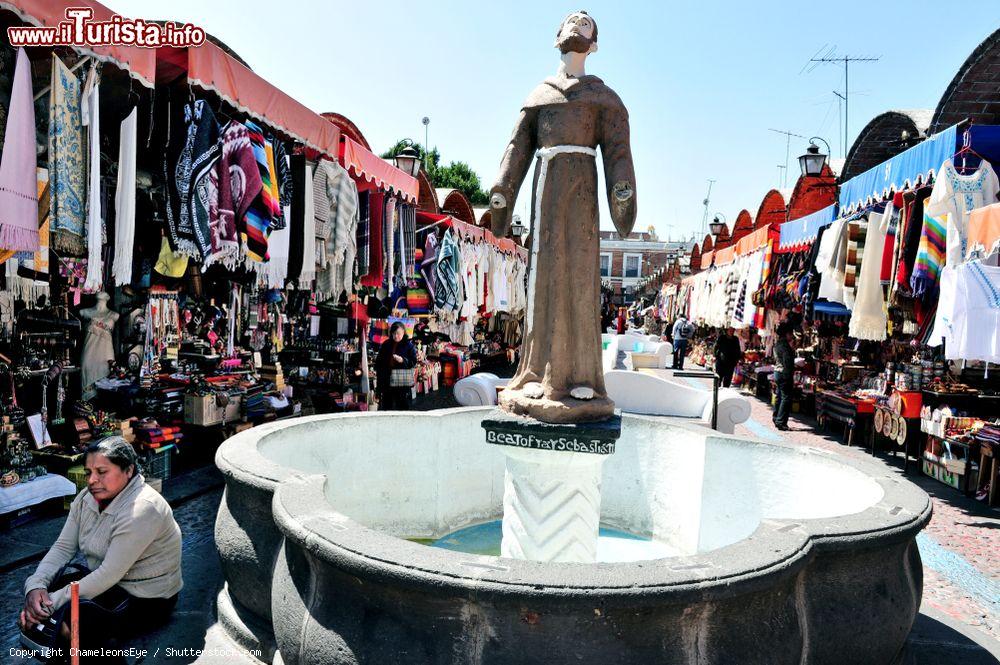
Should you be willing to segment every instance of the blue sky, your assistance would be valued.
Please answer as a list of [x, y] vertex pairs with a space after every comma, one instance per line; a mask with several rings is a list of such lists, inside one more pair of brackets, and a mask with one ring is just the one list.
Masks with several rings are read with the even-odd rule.
[[[381, 0], [377, 2], [224, 0], [104, 0], [110, 8], [125, 15], [188, 21], [204, 27], [240, 54], [256, 72], [316, 111], [336, 111], [353, 119], [376, 150], [383, 150], [402, 136], [423, 142], [422, 116], [430, 116], [429, 139], [446, 160], [466, 160], [490, 187], [521, 103], [536, 83], [555, 72], [559, 58], [552, 41], [564, 15], [581, 7], [592, 14], [599, 25], [599, 51], [588, 58], [587, 69], [617, 91], [630, 111], [639, 203], [638, 230], [653, 225], [661, 236], [684, 237], [700, 229], [708, 178], [714, 179], [710, 213], [722, 212], [731, 222], [743, 206], [753, 214], [767, 190], [779, 184], [779, 164], [785, 164], [786, 139], [767, 130], [772, 127], [826, 139], [841, 158], [836, 91], [843, 91], [843, 67], [826, 65], [802, 74], [803, 65], [824, 45], [836, 46], [839, 54], [881, 56], [880, 62], [854, 65], [851, 70], [850, 139], [876, 114], [889, 109], [933, 109], [955, 73], [974, 48], [1000, 25], [999, 0], [964, 0], [955, 12], [939, 1], [845, 0], [835, 3], [728, 0], [580, 2], [515, 0], [503, 3]], [[808, 142], [793, 137], [788, 181], [790, 186], [799, 172], [796, 160]], [[516, 208], [527, 219], [528, 193], [524, 187]], [[602, 229], [612, 227], [602, 205]]]

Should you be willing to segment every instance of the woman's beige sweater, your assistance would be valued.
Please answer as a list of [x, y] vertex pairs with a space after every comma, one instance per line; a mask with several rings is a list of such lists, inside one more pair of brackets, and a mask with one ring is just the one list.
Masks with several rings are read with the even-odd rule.
[[[83, 553], [92, 572], [80, 580], [80, 598], [94, 598], [117, 584], [130, 594], [142, 598], [170, 598], [182, 589], [181, 562], [181, 533], [167, 501], [147, 484], [139, 473], [132, 480], [111, 502], [102, 513], [88, 489], [83, 489], [72, 502], [68, 518], [58, 538], [24, 586], [25, 594], [34, 589], [47, 588], [63, 566], [70, 562], [79, 550]], [[56, 610], [69, 600], [69, 586], [53, 591], [50, 597]]]

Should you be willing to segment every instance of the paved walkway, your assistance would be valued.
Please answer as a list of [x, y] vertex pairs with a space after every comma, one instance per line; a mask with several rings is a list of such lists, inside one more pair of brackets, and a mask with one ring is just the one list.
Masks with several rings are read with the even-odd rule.
[[[903, 475], [903, 457], [879, 452], [875, 455], [887, 468], [919, 486], [932, 497], [933, 513], [931, 521], [918, 538], [924, 572], [924, 585], [921, 611], [910, 637], [906, 663], [1000, 663], [1000, 512], [922, 474], [912, 460], [907, 474]], [[823, 431], [813, 418], [792, 414], [788, 431], [779, 431], [772, 425], [770, 405], [748, 395], [751, 405], [751, 418], [736, 428], [735, 434], [765, 441], [777, 441], [827, 450], [837, 454], [871, 456], [866, 448], [846, 445], [838, 430]], [[672, 377], [673, 370], [658, 370], [657, 374], [671, 380], [710, 390], [712, 381], [693, 377]], [[700, 371], [705, 369], [687, 362], [686, 371]]]

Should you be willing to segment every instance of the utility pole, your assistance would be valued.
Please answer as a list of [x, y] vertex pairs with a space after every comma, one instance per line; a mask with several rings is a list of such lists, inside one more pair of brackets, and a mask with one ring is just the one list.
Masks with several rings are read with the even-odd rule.
[[425, 128], [424, 158], [424, 167], [426, 171], [428, 167], [428, 156], [429, 152], [428, 137], [428, 127], [430, 123], [430, 118], [426, 116], [422, 118], [422, 123]]
[[824, 45], [817, 54], [806, 63], [803, 71], [811, 72], [821, 64], [842, 64], [844, 68], [844, 89], [843, 100], [844, 104], [843, 125], [845, 156], [847, 151], [846, 147], [849, 143], [849, 64], [855, 62], [877, 62], [881, 58], [864, 56], [836, 55], [836, 46], [828, 47]]
[[[787, 170], [790, 153], [790, 137], [806, 138], [805, 136], [797, 134], [787, 130], [781, 130], [769, 128], [770, 131], [787, 136], [786, 137], [786, 157], [784, 167], [784, 174], [787, 175]], [[788, 184], [784, 177], [784, 176], [779, 187], [784, 187]]]
[[707, 233], [707, 220], [709, 213], [710, 197], [713, 184], [717, 180], [709, 179], [708, 182], [709, 183], [708, 192], [703, 202], [704, 208], [702, 228], [702, 237]]
[[784, 187], [784, 181], [785, 183], [784, 175], [786, 171], [787, 166], [779, 164], [777, 165], [778, 171], [778, 188]]

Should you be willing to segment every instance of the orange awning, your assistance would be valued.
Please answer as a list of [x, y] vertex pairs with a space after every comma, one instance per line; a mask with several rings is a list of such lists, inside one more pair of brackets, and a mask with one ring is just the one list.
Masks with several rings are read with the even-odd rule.
[[714, 254], [714, 250], [710, 250], [702, 254], [701, 260], [701, 264], [702, 270], [711, 266]]
[[736, 247], [732, 245], [715, 252], [715, 265], [719, 266], [731, 264], [735, 260], [736, 252]]
[[[103, 5], [93, 0], [0, 0], [0, 9], [11, 11], [28, 24], [39, 27], [56, 27], [61, 22], [68, 20], [65, 13], [67, 8], [89, 8], [93, 10], [91, 21], [109, 21], [116, 14]], [[134, 78], [148, 88], [153, 88], [156, 75], [156, 49], [131, 46], [74, 46], [73, 49], [79, 52], [105, 62], [109, 62], [126, 71]]]
[[403, 196], [411, 202], [416, 203], [419, 192], [419, 184], [417, 179], [405, 173], [376, 155], [357, 142], [345, 136], [342, 141], [342, 145], [340, 153], [342, 165], [349, 171], [353, 171], [355, 175], [373, 184], [380, 189], [390, 189]]
[[202, 46], [187, 48], [188, 71], [187, 76], [190, 83], [204, 89], [212, 91], [238, 110], [283, 133], [289, 137], [333, 159], [338, 158], [340, 133], [338, 127], [277, 88], [242, 64], [211, 42], [205, 42]]
[[766, 246], [769, 239], [769, 227], [765, 226], [742, 238], [736, 243], [736, 255], [741, 256], [752, 253]]

